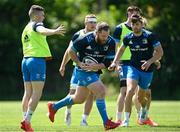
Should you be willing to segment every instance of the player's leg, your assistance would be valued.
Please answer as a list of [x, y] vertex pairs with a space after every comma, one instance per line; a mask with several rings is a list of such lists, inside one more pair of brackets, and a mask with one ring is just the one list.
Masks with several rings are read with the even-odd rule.
[[46, 63], [45, 59], [37, 58], [29, 58], [29, 63], [28, 68], [30, 72], [31, 83], [32, 87], [32, 95], [28, 105], [27, 116], [26, 114], [26, 118], [29, 122], [31, 119], [31, 117], [36, 108], [41, 97], [43, 88], [44, 88], [44, 84], [46, 75]]
[[54, 122], [54, 117], [57, 110], [65, 106], [76, 104], [80, 104], [84, 102], [86, 99], [89, 93], [89, 90], [85, 87], [87, 86], [86, 83], [83, 82], [86, 82], [86, 75], [84, 74], [87, 74], [82, 71], [79, 71], [77, 74], [78, 78], [79, 82], [78, 80], [78, 85], [79, 85], [75, 93], [75, 95], [68, 95], [64, 98], [57, 102], [56, 103], [48, 102], [48, 116], [51, 121]]
[[32, 89], [32, 95], [29, 101], [28, 106], [27, 112], [25, 118], [26, 121], [31, 122], [31, 119], [34, 112], [36, 108], [41, 97], [43, 88], [44, 86], [44, 82], [42, 81], [33, 81], [31, 82], [32, 86], [33, 91]]
[[139, 78], [137, 69], [133, 68], [135, 67], [128, 66], [127, 82], [127, 89], [125, 101], [125, 111], [124, 116], [125, 118], [122, 125], [120, 126], [125, 126], [126, 128], [129, 124], [129, 120], [131, 112], [132, 104], [132, 98], [135, 92], [135, 90], [138, 84], [138, 80]]
[[149, 91], [148, 89], [151, 83], [153, 75], [153, 73], [149, 73], [141, 72], [141, 78], [139, 84], [138, 98], [141, 105], [140, 114], [139, 124], [144, 123], [142, 124], [146, 124], [152, 126], [158, 126], [158, 124], [152, 121], [148, 116], [148, 110], [150, 97], [151, 95], [150, 96]]
[[128, 66], [124, 65], [120, 67], [122, 68], [122, 69], [119, 74], [120, 82], [120, 91], [117, 101], [117, 107], [116, 118], [116, 122], [120, 123], [121, 125], [122, 121], [122, 114], [124, 107], [124, 103], [126, 95], [127, 85], [126, 83], [127, 73]]
[[54, 122], [54, 117], [57, 111], [61, 108], [65, 106], [77, 104], [79, 104], [83, 103], [86, 99], [89, 93], [89, 90], [87, 88], [82, 86], [78, 86], [77, 91], [76, 89], [75, 95], [68, 95], [64, 98], [60, 100], [59, 101], [54, 103], [52, 102], [48, 102], [48, 116], [51, 122]]
[[23, 76], [24, 86], [24, 93], [22, 101], [23, 118], [23, 120], [21, 122], [21, 129], [26, 130], [24, 131], [28, 130], [32, 130], [33, 132], [33, 130], [30, 123], [25, 120], [25, 118], [27, 114], [28, 107], [29, 101], [31, 97], [32, 93], [32, 86], [30, 82], [30, 74], [28, 70], [27, 63], [27, 59], [25, 58], [24, 57], [22, 61], [22, 65], [21, 67]]
[[149, 98], [150, 97], [146, 95], [150, 95], [146, 93], [148, 93], [148, 89], [151, 83], [153, 75], [153, 73], [142, 72], [138, 73], [140, 74], [139, 85], [138, 94], [138, 98], [140, 105], [141, 103], [140, 116], [140, 120], [145, 120], [147, 119], [147, 115], [146, 111], [147, 113], [147, 107]]
[[[76, 72], [76, 68], [74, 68], [73, 71], [70, 83], [70, 86], [69, 95], [74, 95], [77, 87], [78, 80], [77, 79]], [[65, 111], [65, 119], [64, 120], [67, 126], [68, 124], [68, 127], [71, 123], [71, 109], [72, 105], [68, 105]]]
[[137, 87], [134, 95], [133, 94], [133, 99], [132, 100], [136, 109], [137, 113], [137, 114], [138, 120], [140, 115], [140, 110], [141, 106], [138, 100], [138, 88], [140, 87]]
[[27, 62], [27, 59], [24, 58], [22, 61], [22, 63], [21, 68], [23, 77], [24, 85], [24, 94], [22, 100], [22, 104], [23, 118], [24, 119], [28, 108], [28, 104], [31, 96], [32, 94], [32, 86], [30, 82], [30, 74], [28, 70], [26, 62]]
[[138, 100], [140, 104], [141, 108], [140, 109], [140, 118], [138, 119], [142, 120], [146, 120], [147, 116], [146, 118], [147, 104], [146, 91], [146, 90], [140, 87], [139, 86], [138, 93]]
[[22, 105], [23, 115], [23, 120], [25, 118], [28, 108], [28, 104], [32, 94], [32, 86], [30, 82], [24, 82], [24, 93], [22, 101]]
[[26, 115], [23, 122], [26, 128], [24, 129], [29, 130], [31, 130], [31, 127], [25, 124], [27, 123], [25, 122], [30, 123], [31, 121], [31, 119], [34, 112], [37, 106], [42, 94], [42, 92], [44, 85], [45, 78], [46, 72], [46, 64], [45, 59], [39, 58], [28, 58], [27, 61], [27, 66], [28, 70], [30, 73], [30, 77], [32, 89], [32, 94], [30, 99], [28, 103], [28, 107]]
[[149, 116], [149, 112], [151, 100], [151, 89], [148, 89], [146, 93], [147, 103], [147, 107], [146, 116], [147, 118], [145, 122], [143, 122], [147, 125], [153, 126], [154, 127], [158, 126], [158, 123], [154, 122]]
[[93, 93], [96, 98], [96, 105], [100, 114], [101, 117], [103, 121], [103, 124], [105, 128], [105, 130], [112, 129], [113, 129], [119, 126], [119, 124], [117, 123], [115, 123], [108, 119], [108, 116], [106, 110], [105, 97], [105, 93], [106, 89], [104, 84], [99, 80], [99, 76], [95, 77], [94, 78], [94, 82], [89, 85], [88, 86], [88, 87]]
[[82, 119], [80, 123], [81, 126], [88, 126], [87, 119], [90, 113], [93, 106], [94, 96], [92, 92], [90, 92], [88, 97], [85, 103], [83, 111]]
[[[120, 90], [120, 91], [117, 101], [117, 107], [116, 118], [116, 122], [120, 123], [121, 125], [122, 121], [122, 114], [124, 107], [124, 103], [126, 94], [126, 90], [127, 88], [128, 87], [124, 86], [121, 85]], [[122, 81], [125, 81], [126, 84], [126, 80], [124, 80]], [[121, 80], [121, 84], [122, 84], [122, 82]]]

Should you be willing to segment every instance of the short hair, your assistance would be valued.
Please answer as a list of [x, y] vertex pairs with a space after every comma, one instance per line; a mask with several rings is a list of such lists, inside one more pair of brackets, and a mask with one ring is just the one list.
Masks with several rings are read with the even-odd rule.
[[97, 19], [96, 15], [94, 14], [89, 14], [85, 16], [85, 23], [88, 22], [88, 19], [91, 18]]
[[140, 15], [132, 15], [131, 22], [134, 23], [139, 22], [143, 23], [144, 20], [143, 19]]
[[29, 13], [30, 18], [31, 17], [35, 14], [40, 11], [44, 11], [44, 8], [38, 5], [32, 5], [30, 9], [28, 15]]
[[106, 31], [109, 31], [110, 27], [109, 26], [106, 22], [99, 22], [96, 27], [96, 31], [99, 32], [104, 31], [102, 30]]
[[135, 11], [139, 13], [141, 15], [142, 15], [142, 11], [139, 7], [132, 5], [131, 7], [130, 5], [127, 9], [126, 14], [127, 12], [127, 18], [128, 16], [128, 12], [132, 12]]

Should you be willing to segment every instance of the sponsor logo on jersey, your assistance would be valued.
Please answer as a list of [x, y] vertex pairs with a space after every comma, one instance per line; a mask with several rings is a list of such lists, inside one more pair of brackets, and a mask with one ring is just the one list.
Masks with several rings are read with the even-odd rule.
[[85, 48], [87, 49], [92, 49], [90, 45]]

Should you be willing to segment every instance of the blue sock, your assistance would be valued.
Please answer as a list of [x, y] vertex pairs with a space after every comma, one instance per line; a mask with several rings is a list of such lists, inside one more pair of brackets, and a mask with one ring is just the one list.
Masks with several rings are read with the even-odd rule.
[[73, 101], [72, 97], [68, 95], [66, 97], [61, 100], [57, 102], [53, 105], [53, 109], [57, 110], [65, 106], [69, 105], [73, 105], [74, 104]]
[[104, 124], [105, 124], [108, 119], [108, 118], [106, 110], [105, 100], [103, 99], [97, 99], [96, 102], [97, 107], [102, 119]]

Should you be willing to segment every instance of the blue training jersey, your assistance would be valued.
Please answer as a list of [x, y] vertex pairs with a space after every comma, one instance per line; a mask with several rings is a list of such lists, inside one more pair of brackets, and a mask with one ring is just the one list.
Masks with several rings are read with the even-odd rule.
[[141, 65], [142, 65], [144, 60], [148, 60], [149, 59], [153, 56], [154, 48], [155, 47], [159, 45], [160, 45], [160, 43], [156, 36], [149, 31], [144, 29], [142, 31], [142, 35], [140, 36], [135, 36], [133, 33], [133, 32], [127, 35], [123, 40], [123, 46], [129, 46], [132, 55], [131, 57], [130, 64], [136, 68], [137, 69], [144, 72], [152, 72], [154, 67], [154, 64], [151, 65], [147, 71], [145, 71], [141, 69]]
[[99, 43], [95, 41], [95, 32], [90, 32], [92, 33], [89, 33], [83, 37], [73, 42], [72, 50], [78, 53], [79, 60], [82, 62], [87, 63], [89, 62], [86, 60], [90, 60], [94, 62], [95, 63], [102, 63], [107, 67], [112, 63], [110, 62], [114, 59], [115, 53], [115, 43], [114, 39], [110, 36], [108, 36], [108, 38], [105, 44], [99, 44]]

